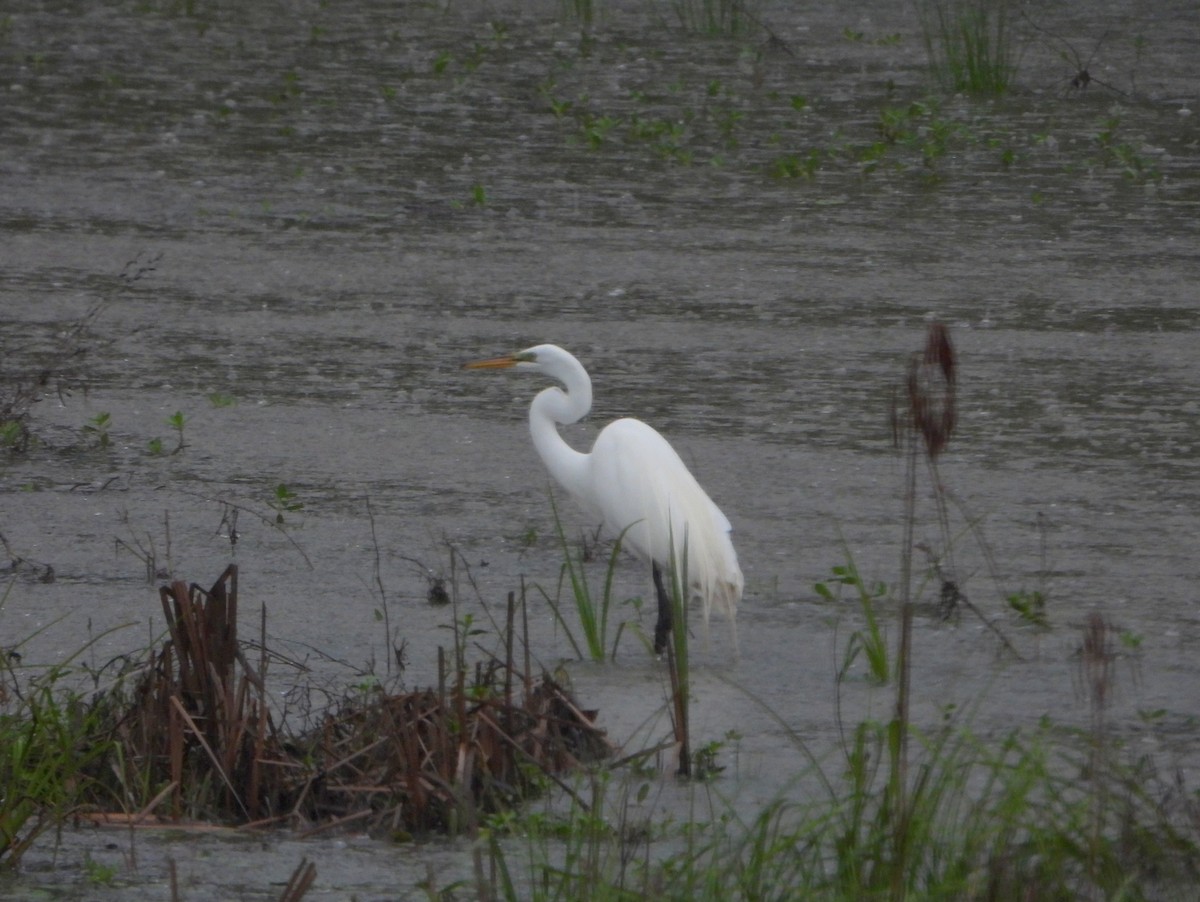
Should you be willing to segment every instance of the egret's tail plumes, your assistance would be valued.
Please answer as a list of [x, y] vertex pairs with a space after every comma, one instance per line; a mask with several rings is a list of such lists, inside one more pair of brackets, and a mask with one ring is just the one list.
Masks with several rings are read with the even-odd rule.
[[688, 570], [687, 584], [690, 596], [700, 599], [706, 629], [714, 606], [728, 621], [734, 630], [737, 611], [743, 592], [743, 577], [730, 536], [730, 525], [725, 517], [707, 497], [687, 493], [681, 498], [668, 499], [669, 509], [660, 513], [664, 520], [669, 516], [670, 530], [675, 546], [673, 559], [678, 562], [686, 561]]

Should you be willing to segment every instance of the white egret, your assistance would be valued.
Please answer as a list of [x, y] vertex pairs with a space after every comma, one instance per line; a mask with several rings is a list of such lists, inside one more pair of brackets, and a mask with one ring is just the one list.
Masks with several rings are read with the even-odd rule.
[[657, 431], [637, 418], [617, 419], [602, 430], [589, 453], [576, 451], [562, 438], [556, 426], [574, 424], [589, 412], [592, 404], [591, 379], [582, 365], [572, 354], [553, 344], [543, 344], [503, 357], [467, 363], [464, 368], [511, 368], [543, 374], [563, 384], [540, 391], [530, 406], [529, 420], [534, 445], [552, 477], [590, 513], [600, 517], [606, 529], [651, 565], [659, 606], [655, 635], [655, 652], [663, 652], [671, 626], [671, 605], [661, 577], [674, 561], [687, 561], [688, 594], [701, 600], [706, 626], [712, 606], [720, 608], [730, 622], [736, 644], [735, 615], [743, 590], [743, 578], [730, 537], [730, 522], [700, 486], [673, 448]]

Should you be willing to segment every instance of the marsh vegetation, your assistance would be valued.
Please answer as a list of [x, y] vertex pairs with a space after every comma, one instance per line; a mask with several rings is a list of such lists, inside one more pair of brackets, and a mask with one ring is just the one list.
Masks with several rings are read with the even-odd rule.
[[[91, 898], [299, 898], [316, 887], [364, 897], [560, 899], [697, 898], [1156, 898], [1187, 895], [1197, 868], [1195, 597], [1196, 325], [1195, 9], [1173, 2], [1016, 12], [1005, 3], [930, 1], [907, 8], [845, 3], [801, 12], [765, 4], [309, 5], [305, 9], [164, 2], [19, 8], [0, 14], [6, 113], [0, 301], [0, 530], [3, 546], [0, 844], [12, 890]], [[650, 656], [642, 571], [550, 492], [527, 445], [524, 392], [463, 382], [460, 363], [545, 339], [573, 347], [605, 384], [598, 424], [628, 412], [659, 425], [732, 519], [747, 580], [739, 660], [723, 639], [677, 631], [668, 662]], [[241, 619], [207, 610], [239, 578]]]

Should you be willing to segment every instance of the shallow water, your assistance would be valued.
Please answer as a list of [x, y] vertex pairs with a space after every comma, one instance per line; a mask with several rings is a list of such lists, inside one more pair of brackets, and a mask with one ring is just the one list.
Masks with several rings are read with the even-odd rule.
[[[1049, 715], [1070, 721], [1085, 707], [1073, 685], [1080, 624], [1093, 609], [1142, 642], [1120, 669], [1116, 716], [1135, 742], [1189, 768], [1196, 735], [1197, 525], [1200, 144], [1193, 60], [1200, 15], [1189, 3], [1100, 4], [1079, 17], [1064, 5], [1028, 34], [1017, 90], [1001, 103], [949, 98], [867, 176], [854, 154], [879, 139], [879, 112], [926, 98], [924, 58], [916, 22], [861, 2], [801, 13], [766, 10], [781, 45], [690, 37], [665, 29], [636, 4], [597, 26], [589, 43], [558, 19], [557, 8], [377, 3], [213, 9], [174, 3], [15, 5], [1, 30], [0, 323], [6, 377], [55, 366], [70, 394], [49, 393], [34, 411], [35, 448], [2, 458], [0, 527], [14, 554], [54, 568], [15, 571], [0, 617], [3, 645], [25, 638], [24, 661], [54, 661], [113, 626], [88, 654], [95, 664], [148, 643], [161, 627], [155, 588], [130, 546], [153, 549], [156, 567], [205, 584], [236, 558], [245, 612], [267, 606], [269, 640], [337, 686], [388, 655], [373, 570], [377, 548], [392, 621], [407, 644], [409, 684], [429, 680], [450, 613], [425, 603], [429, 575], [448, 576], [454, 546], [466, 610], [497, 615], [522, 578], [553, 591], [560, 563], [544, 472], [528, 442], [524, 410], [538, 386], [518, 376], [460, 372], [461, 362], [550, 340], [576, 351], [594, 375], [596, 410], [567, 435], [580, 447], [610, 418], [633, 413], [664, 431], [731, 519], [747, 585], [736, 660], [721, 622], [698, 654], [694, 731], [700, 742], [742, 734], [726, 792], [750, 807], [776, 792], [796, 761], [787, 736], [736, 686], [746, 687], [819, 752], [836, 739], [834, 669], [858, 612], [821, 601], [811, 587], [851, 550], [864, 574], [893, 582], [900, 557], [903, 463], [893, 449], [888, 405], [929, 319], [948, 323], [961, 361], [960, 422], [941, 476], [986, 534], [999, 583], [970, 535], [959, 540], [957, 574], [969, 595], [1027, 656], [1002, 667], [992, 635], [968, 613], [954, 626], [918, 618], [917, 718], [987, 695], [976, 724], [986, 732]], [[621, 744], [650, 745], [665, 733], [660, 668], [626, 638], [620, 668], [571, 665], [576, 689]], [[415, 886], [428, 855], [455, 862], [453, 846], [410, 859], [367, 842], [382, 858], [348, 876], [334, 847], [269, 839], [285, 877], [301, 853], [317, 859], [324, 888]], [[1038, 638], [1006, 611], [1002, 596], [1022, 588], [1046, 591], [1053, 630]], [[96, 838], [68, 836], [54, 877], [33, 860], [24, 881], [82, 883], [78, 862]], [[532, 647], [548, 667], [570, 652], [535, 593]], [[593, 148], [574, 113], [553, 114], [551, 99], [623, 121]], [[810, 180], [771, 177], [774, 162], [817, 149], [822, 165]], [[628, 136], [633, 118], [678, 126], [674, 148]], [[1099, 84], [1074, 92], [1061, 40], [1077, 48]], [[851, 682], [843, 711], [886, 710], [887, 698]], [[304, 506], [273, 529], [272, 491], [283, 483]], [[110, 446], [90, 449], [81, 427], [100, 412], [111, 414]], [[198, 864], [188, 899], [236, 892]], [[175, 443], [168, 416], [186, 415], [184, 451], [152, 455], [147, 442]], [[237, 893], [265, 893], [256, 865], [231, 865]], [[128, 878], [160, 899], [161, 854]], [[958, 129], [929, 166], [920, 149], [945, 122]], [[645, 592], [645, 576], [631, 560], [620, 571], [623, 596]], [[73, 357], [63, 333], [99, 304]], [[560, 505], [572, 533], [590, 528], [567, 503]], [[165, 854], [212, 855], [193, 838]], [[686, 790], [667, 787], [661, 806], [686, 806]], [[234, 550], [223, 515], [240, 505]], [[925, 515], [917, 538], [937, 543], [936, 524]], [[1153, 730], [1135, 712], [1162, 709]]]

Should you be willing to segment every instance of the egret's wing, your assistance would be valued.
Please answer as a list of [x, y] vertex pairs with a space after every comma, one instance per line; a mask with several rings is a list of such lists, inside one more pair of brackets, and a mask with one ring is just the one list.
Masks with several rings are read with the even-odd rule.
[[624, 545], [643, 557], [669, 567], [674, 541], [674, 560], [683, 561], [686, 548], [689, 586], [702, 598], [705, 621], [714, 602], [733, 620], [742, 591], [743, 579], [729, 534], [730, 523], [705, 492], [667, 441], [649, 425], [633, 419], [620, 419], [603, 429], [591, 453], [591, 501], [614, 536], [624, 532]]

